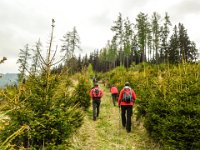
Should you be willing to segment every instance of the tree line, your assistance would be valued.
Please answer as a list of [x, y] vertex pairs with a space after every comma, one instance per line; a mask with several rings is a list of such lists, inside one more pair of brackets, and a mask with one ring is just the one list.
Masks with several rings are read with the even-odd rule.
[[[89, 55], [87, 54], [81, 58], [81, 56], [77, 57], [72, 57], [68, 60], [71, 68], [81, 69], [83, 66], [87, 66], [91, 63], [95, 71], [107, 71], [114, 68], [118, 66], [125, 66], [127, 69], [133, 63], [137, 64], [147, 62], [155, 64], [168, 63], [174, 64], [188, 62], [192, 62], [197, 60], [197, 50], [195, 42], [190, 40], [187, 30], [183, 24], [184, 23], [179, 23], [173, 26], [170, 20], [170, 16], [166, 12], [164, 18], [155, 11], [151, 16], [142, 12], [140, 12], [136, 17], [134, 23], [130, 21], [129, 17], [123, 18], [120, 12], [118, 16], [111, 27], [111, 31], [113, 32], [113, 36], [111, 40], [108, 40], [104, 48], [97, 50], [97, 49], [90, 53]], [[62, 65], [57, 67], [62, 69]]]
[[[59, 64], [52, 68], [52, 72], [60, 72], [64, 68], [68, 68], [69, 73], [73, 73], [81, 71], [82, 69], [90, 64], [92, 64], [94, 71], [101, 71], [105, 72], [118, 66], [123, 66], [127, 68], [131, 66], [131, 64], [137, 64], [147, 62], [154, 64], [158, 64], [167, 63], [174, 64], [188, 62], [193, 62], [197, 60], [197, 54], [198, 50], [194, 41], [191, 41], [187, 32], [187, 30], [182, 23], [179, 23], [173, 27], [167, 12], [163, 18], [155, 11], [151, 16], [142, 12], [141, 12], [135, 17], [135, 22], [131, 22], [128, 17], [124, 18], [120, 12], [110, 29], [113, 33], [112, 39], [107, 41], [107, 43], [104, 47], [100, 49], [96, 49], [92, 52], [81, 57], [81, 55], [77, 56], [75, 54], [75, 50], [82, 51], [88, 51], [81, 48], [80, 37], [75, 27], [70, 31], [63, 35], [60, 51], [63, 54], [62, 59]], [[38, 63], [39, 55], [42, 45], [39, 39], [33, 50], [32, 63], [30, 67], [32, 72], [37, 72], [37, 69], [42, 67]], [[24, 49], [20, 51], [18, 62], [20, 65], [20, 71], [23, 75], [25, 71], [24, 69], [29, 66], [25, 66], [27, 59], [30, 59], [30, 49], [28, 43]], [[58, 49], [56, 46], [56, 50]]]

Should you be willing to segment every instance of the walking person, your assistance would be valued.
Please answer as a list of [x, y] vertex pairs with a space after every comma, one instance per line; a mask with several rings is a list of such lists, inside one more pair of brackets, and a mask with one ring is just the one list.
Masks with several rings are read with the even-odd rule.
[[95, 84], [97, 81], [95, 75], [92, 80], [93, 82], [93, 86], [95, 86]]
[[128, 133], [131, 132], [131, 118], [133, 111], [132, 113], [133, 109], [133, 106], [136, 99], [136, 95], [134, 91], [130, 86], [130, 83], [128, 82], [126, 82], [124, 87], [120, 92], [118, 100], [118, 106], [121, 107], [121, 111], [122, 125], [126, 129]]
[[110, 89], [111, 94], [114, 107], [115, 105], [115, 104], [117, 100], [118, 94], [118, 90], [116, 86], [114, 85], [112, 85]]
[[95, 121], [96, 119], [99, 115], [100, 111], [100, 107], [101, 99], [103, 95], [103, 90], [100, 89], [98, 85], [98, 83], [95, 83], [94, 87], [92, 88], [90, 92], [90, 96], [92, 99], [93, 114], [93, 120]]

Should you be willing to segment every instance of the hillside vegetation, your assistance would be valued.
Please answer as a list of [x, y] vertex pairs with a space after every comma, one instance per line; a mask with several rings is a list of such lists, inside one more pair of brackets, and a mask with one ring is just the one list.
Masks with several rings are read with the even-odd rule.
[[121, 124], [121, 120], [119, 109], [117, 106], [113, 106], [111, 96], [109, 92], [109, 89], [103, 86], [103, 84], [100, 84], [100, 88], [102, 88], [104, 92], [104, 95], [102, 99], [101, 106], [100, 115], [97, 121], [93, 121], [92, 116], [92, 107], [90, 107], [88, 111], [87, 111], [84, 119], [84, 123], [80, 129], [75, 133], [71, 139], [71, 150], [111, 150], [115, 149], [122, 150], [159, 150], [159, 146], [152, 142], [148, 137], [147, 133], [142, 124], [139, 124], [133, 115], [132, 133], [127, 133], [125, 129], [123, 129]]
[[151, 137], [157, 141], [162, 145], [164, 149], [200, 149], [200, 131], [199, 127], [200, 122], [199, 118], [200, 114], [200, 89], [199, 91], [200, 83], [200, 64], [190, 64], [168, 65], [149, 65], [144, 63], [140, 65], [132, 66], [129, 70], [122, 67], [119, 67], [105, 75], [105, 79], [111, 84], [116, 84], [120, 89], [125, 81], [129, 81], [131, 85], [137, 93], [138, 97], [136, 102], [137, 110], [137, 121], [144, 117], [144, 125], [148, 132]]
[[[96, 74], [98, 79], [102, 81], [99, 87], [103, 88], [105, 94], [102, 99], [100, 117], [95, 121], [92, 120], [91, 100], [89, 96], [89, 91], [92, 86], [90, 78], [93, 70], [84, 71], [80, 74], [72, 76], [66, 76], [50, 75], [48, 82], [48, 91], [46, 88], [46, 76], [37, 77], [28, 79], [25, 83], [19, 85], [19, 89], [15, 87], [9, 87], [0, 91], [1, 96], [0, 135], [1, 148], [5, 150], [13, 148], [45, 149], [72, 149], [83, 150], [87, 149], [92, 150], [110, 150], [114, 149], [129, 150], [161, 150], [159, 149], [174, 150], [179, 149], [186, 150], [190, 149], [195, 150], [200, 148], [200, 131], [199, 126], [200, 122], [199, 118], [200, 114], [200, 89], [200, 64], [166, 65], [152, 65], [143, 63], [139, 65], [134, 65], [130, 68], [119, 67], [109, 72]], [[119, 108], [113, 106], [109, 90], [110, 84], [115, 84], [120, 90], [124, 85], [125, 81], [129, 81], [137, 96], [132, 123], [132, 131], [129, 135], [122, 127], [121, 124]]]

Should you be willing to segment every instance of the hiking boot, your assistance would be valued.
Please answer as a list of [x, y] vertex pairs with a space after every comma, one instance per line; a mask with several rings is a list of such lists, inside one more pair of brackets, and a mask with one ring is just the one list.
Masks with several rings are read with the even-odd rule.
[[127, 133], [130, 133], [131, 131], [132, 130], [127, 130]]
[[130, 133], [131, 132], [131, 128], [126, 128], [127, 133]]
[[93, 117], [93, 120], [96, 121], [96, 117]]
[[123, 122], [122, 125], [125, 129], [126, 126], [126, 122], [125, 125]]

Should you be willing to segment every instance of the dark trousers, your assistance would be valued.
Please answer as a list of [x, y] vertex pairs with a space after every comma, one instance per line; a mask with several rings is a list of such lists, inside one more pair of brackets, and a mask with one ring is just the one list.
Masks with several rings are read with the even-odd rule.
[[132, 110], [133, 106], [125, 106], [121, 105], [121, 111], [122, 125], [124, 127], [126, 127], [127, 132], [130, 132], [131, 130], [131, 122]]
[[100, 103], [101, 103], [100, 99], [93, 99], [92, 103], [93, 109], [93, 120], [96, 120], [96, 117], [98, 117], [100, 112]]
[[113, 104], [115, 107], [115, 103], [117, 100], [118, 94], [116, 93], [117, 94], [112, 94], [112, 98]]

